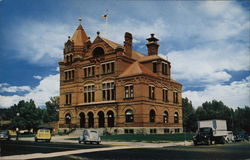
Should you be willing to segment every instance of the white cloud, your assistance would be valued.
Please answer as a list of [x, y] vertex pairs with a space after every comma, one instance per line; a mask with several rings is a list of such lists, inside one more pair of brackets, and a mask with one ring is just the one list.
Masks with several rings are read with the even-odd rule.
[[35, 79], [40, 80], [43, 78], [41, 76], [37, 75], [36, 75], [32, 77]]
[[[50, 97], [55, 96], [59, 96], [59, 74], [55, 74], [57, 75], [50, 75], [46, 77], [43, 78], [40, 82], [38, 86], [37, 86], [33, 89], [28, 90], [26, 91], [30, 91], [22, 96], [17, 95], [9, 96], [4, 96], [0, 95], [0, 108], [4, 108], [9, 107], [12, 105], [16, 104], [21, 100], [26, 100], [33, 99], [35, 102], [37, 106], [44, 106], [46, 101], [48, 101]], [[19, 89], [21, 88], [20, 86]], [[9, 88], [11, 88], [10, 86]]]
[[11, 86], [7, 83], [3, 83], [1, 84], [0, 85], [0, 93], [3, 92], [1, 93], [6, 92], [11, 93], [22, 92], [31, 91], [31, 88], [28, 86]]
[[239, 107], [243, 107], [246, 105], [250, 106], [250, 76], [247, 77], [247, 78], [241, 81], [235, 81], [228, 85], [223, 85], [219, 84], [215, 85], [209, 85], [202, 91], [186, 91], [183, 93], [183, 97], [188, 97], [192, 102], [195, 107], [200, 106], [206, 101], [219, 100], [223, 101], [224, 104], [230, 107], [236, 108]]
[[53, 64], [63, 57], [63, 49], [64, 43], [67, 39], [67, 35], [72, 32], [69, 26], [64, 24], [49, 23], [45, 23], [36, 21], [28, 20], [24, 20], [16, 29], [16, 25], [13, 33], [12, 31], [8, 37], [16, 37], [9, 40], [15, 44], [11, 44], [15, 46], [17, 57], [38, 65], [48, 65]]

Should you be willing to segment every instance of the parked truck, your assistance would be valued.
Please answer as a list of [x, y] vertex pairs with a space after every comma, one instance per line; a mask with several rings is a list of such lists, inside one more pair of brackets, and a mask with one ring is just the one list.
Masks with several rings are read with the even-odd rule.
[[198, 121], [198, 134], [193, 137], [193, 141], [194, 145], [204, 143], [209, 145], [215, 143], [219, 143], [223, 144], [226, 142], [234, 141], [233, 140], [232, 131], [227, 131], [227, 127], [226, 120], [206, 120], [202, 121]]

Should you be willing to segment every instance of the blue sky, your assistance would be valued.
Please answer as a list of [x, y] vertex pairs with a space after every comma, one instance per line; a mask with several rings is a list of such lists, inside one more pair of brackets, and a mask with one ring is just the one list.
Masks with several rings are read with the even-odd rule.
[[[79, 23], [77, 18], [82, 17], [84, 29], [93, 41], [96, 36], [96, 32], [100, 31], [102, 36], [123, 45], [124, 32], [129, 32], [133, 34], [133, 48], [146, 54], [146, 40], [152, 32], [160, 40], [159, 54], [172, 62], [172, 77], [183, 84], [183, 97], [188, 97], [196, 107], [206, 101], [221, 100], [227, 105], [234, 108], [250, 105], [250, 26], [250, 1], [163, 1], [133, 0], [129, 1], [121, 0], [98, 1], [66, 0], [0, 0], [0, 55], [1, 59], [0, 68], [0, 108], [6, 108], [22, 100], [34, 99], [37, 105], [42, 107], [50, 96], [55, 96], [59, 94], [59, 81], [58, 62], [62, 57], [62, 48], [68, 37], [72, 35]], [[105, 31], [105, 21], [101, 17], [105, 12], [108, 8], [108, 29]]]

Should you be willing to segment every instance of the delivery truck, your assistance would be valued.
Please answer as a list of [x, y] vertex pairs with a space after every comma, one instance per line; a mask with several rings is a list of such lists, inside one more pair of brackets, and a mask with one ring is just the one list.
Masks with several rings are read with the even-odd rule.
[[200, 144], [204, 143], [209, 145], [215, 143], [219, 143], [223, 144], [226, 142], [234, 141], [233, 140], [233, 136], [231, 136], [232, 132], [227, 130], [227, 127], [226, 120], [205, 120], [203, 121], [198, 121], [198, 129], [197, 136], [196, 134], [193, 138], [193, 141], [194, 145]]

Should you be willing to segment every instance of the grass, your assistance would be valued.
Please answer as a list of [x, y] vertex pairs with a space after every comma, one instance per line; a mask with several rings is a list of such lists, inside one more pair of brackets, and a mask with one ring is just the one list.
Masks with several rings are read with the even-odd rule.
[[[182, 134], [152, 134], [148, 135], [140, 134], [127, 134], [115, 135], [111, 135], [101, 136], [102, 141], [118, 141], [123, 142], [121, 141], [130, 142], [147, 142], [151, 143], [155, 142], [157, 143], [170, 142], [177, 142], [186, 140], [189, 141], [193, 139], [191, 138], [195, 135], [193, 134], [187, 133], [186, 136], [183, 132]], [[67, 140], [78, 140], [78, 138], [70, 138]]]

